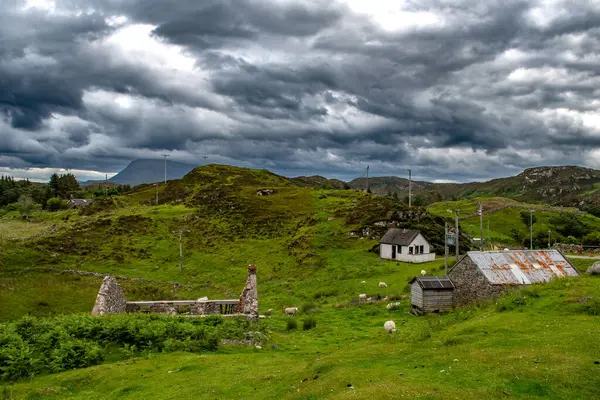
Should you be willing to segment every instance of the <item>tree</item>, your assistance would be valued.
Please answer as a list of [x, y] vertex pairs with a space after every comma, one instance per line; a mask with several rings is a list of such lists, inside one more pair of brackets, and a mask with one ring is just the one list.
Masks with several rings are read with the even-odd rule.
[[50, 211], [58, 211], [66, 207], [66, 205], [65, 201], [57, 197], [53, 197], [48, 200], [46, 204], [46, 208]]
[[537, 218], [535, 214], [530, 214], [530, 212], [528, 211], [521, 211], [520, 214], [521, 219], [526, 226], [529, 228], [530, 224], [535, 224], [537, 220]]
[[51, 175], [49, 183], [49, 186], [52, 192], [53, 197], [54, 196], [58, 196], [59, 192], [59, 178], [58, 174], [55, 173]]
[[58, 182], [59, 190], [59, 197], [66, 199], [70, 198], [71, 195], [79, 190], [80, 188], [75, 176], [70, 173], [66, 173], [68, 174], [61, 175]]
[[28, 194], [24, 194], [19, 197], [18, 202], [21, 214], [21, 215], [25, 215], [26, 219], [29, 219], [31, 212], [33, 209], [35, 205], [33, 198], [29, 195]]

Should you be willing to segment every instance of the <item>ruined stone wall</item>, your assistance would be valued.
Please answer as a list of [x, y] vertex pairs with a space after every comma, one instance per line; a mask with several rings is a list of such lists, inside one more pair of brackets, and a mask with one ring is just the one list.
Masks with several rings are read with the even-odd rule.
[[456, 266], [449, 271], [448, 276], [455, 286], [454, 297], [454, 302], [455, 306], [470, 304], [496, 296], [506, 291], [506, 288], [500, 285], [491, 285], [482, 273], [478, 269], [475, 263], [468, 257], [464, 257]]
[[600, 252], [600, 248], [590, 248], [575, 244], [569, 244], [557, 243], [553, 245], [553, 249], [558, 250], [563, 253], [579, 253], [586, 254], [590, 253], [599, 254]]
[[127, 304], [124, 293], [114, 276], [106, 276], [104, 279], [100, 289], [94, 306], [92, 311], [92, 315], [100, 315], [120, 313], [126, 312]]
[[246, 284], [244, 288], [240, 297], [240, 302], [239, 302], [237, 311], [240, 313], [245, 314], [248, 318], [253, 319], [258, 319], [258, 294], [257, 290], [256, 265], [248, 265], [248, 276]]

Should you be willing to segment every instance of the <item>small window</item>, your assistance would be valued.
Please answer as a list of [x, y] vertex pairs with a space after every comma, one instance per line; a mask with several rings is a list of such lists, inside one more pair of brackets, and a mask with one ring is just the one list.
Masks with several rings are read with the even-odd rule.
[[409, 247], [409, 254], [412, 255], [413, 253], [413, 247]]
[[424, 247], [422, 244], [420, 247], [420, 254], [424, 254]]

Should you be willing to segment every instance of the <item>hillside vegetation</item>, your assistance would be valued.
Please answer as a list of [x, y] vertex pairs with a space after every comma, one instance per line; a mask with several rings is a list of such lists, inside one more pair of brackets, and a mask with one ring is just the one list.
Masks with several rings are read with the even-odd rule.
[[[26, 222], [17, 211], [5, 210], [0, 219], [0, 341], [4, 340], [6, 352], [0, 352], [0, 373], [31, 361], [34, 378], [18, 381], [18, 375], [5, 378], [0, 398], [164, 399], [231, 398], [281, 399], [366, 398], [494, 399], [505, 396], [528, 398], [590, 398], [599, 382], [598, 346], [593, 340], [600, 333], [598, 295], [600, 280], [592, 276], [565, 280], [515, 293], [498, 301], [445, 314], [420, 318], [409, 315], [409, 280], [423, 270], [432, 275], [444, 274], [444, 259], [416, 265], [380, 260], [376, 245], [387, 224], [423, 230], [439, 254], [443, 243], [443, 210], [446, 204], [433, 206], [429, 212], [417, 207], [411, 209], [394, 197], [378, 197], [357, 190], [331, 189], [318, 179], [300, 182], [263, 171], [216, 165], [195, 168], [182, 179], [159, 185], [159, 205], [155, 205], [156, 186], [143, 185], [121, 196], [99, 198], [86, 210], [34, 211]], [[154, 322], [144, 329], [144, 316], [120, 316], [100, 320], [88, 316], [104, 273], [117, 274], [129, 300], [193, 299], [205, 296], [213, 299], [238, 297], [245, 282], [248, 264], [257, 264], [260, 313], [273, 308], [273, 318], [261, 319], [257, 325], [231, 325], [218, 318], [210, 318], [202, 336], [182, 318], [173, 323]], [[388, 336], [381, 327], [387, 319], [395, 319], [399, 332]], [[38, 337], [21, 328], [34, 325], [56, 334]], [[53, 337], [65, 339], [65, 345], [56, 353], [46, 351]], [[266, 335], [259, 346], [244, 341], [251, 331]], [[286, 319], [281, 307], [299, 306], [299, 316]], [[183, 230], [183, 271], [179, 272], [179, 230]], [[400, 306], [388, 311], [384, 297], [400, 301]], [[374, 302], [358, 303], [358, 294], [366, 293]], [[576, 260], [579, 267], [586, 268], [593, 260]], [[126, 338], [116, 339], [108, 333], [120, 332]], [[387, 288], [378, 287], [379, 281], [387, 282]]]

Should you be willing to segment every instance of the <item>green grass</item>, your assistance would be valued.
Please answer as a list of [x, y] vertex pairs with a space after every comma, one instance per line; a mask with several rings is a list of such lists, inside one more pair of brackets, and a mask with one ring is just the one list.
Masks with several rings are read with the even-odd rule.
[[[69, 211], [36, 214], [36, 221], [57, 223], [57, 233], [34, 240], [4, 242], [0, 254], [0, 320], [7, 321], [28, 314], [47, 316], [91, 311], [101, 279], [40, 272], [39, 267], [86, 270], [152, 280], [160, 283], [122, 282], [127, 297], [132, 300], [151, 299], [238, 298], [245, 281], [248, 263], [258, 265], [259, 312], [273, 308], [273, 317], [259, 321], [271, 340], [261, 349], [226, 344], [211, 354], [176, 353], [152, 354], [126, 361], [109, 360], [104, 365], [39, 377], [0, 389], [0, 398], [147, 399], [225, 398], [292, 399], [355, 398], [495, 399], [511, 396], [519, 398], [593, 398], [600, 381], [600, 367], [593, 363], [600, 351], [597, 342], [600, 326], [594, 303], [579, 303], [579, 299], [598, 295], [600, 278], [584, 277], [533, 288], [488, 305], [419, 318], [408, 314], [409, 280], [423, 269], [432, 275], [443, 275], [444, 259], [417, 265], [382, 260], [371, 250], [378, 240], [351, 236], [347, 233], [387, 219], [395, 204], [353, 190], [329, 190], [300, 187], [267, 172], [207, 166], [184, 179], [160, 187], [161, 206], [153, 206], [154, 187], [145, 187], [84, 212]], [[520, 221], [518, 205], [490, 215], [495, 241], [509, 240], [506, 232]], [[302, 321], [309, 316], [301, 312], [294, 330], [289, 331], [281, 307], [308, 309], [317, 326], [305, 332]], [[360, 293], [375, 297], [396, 296], [402, 304], [399, 310], [386, 311], [385, 302], [356, 305]], [[441, 216], [448, 207], [475, 211], [473, 200], [458, 204], [437, 204], [428, 210]], [[179, 273], [179, 253], [177, 229], [184, 228], [184, 271]], [[398, 333], [388, 336], [381, 327], [388, 318], [397, 321]], [[440, 229], [440, 224], [426, 214], [420, 222], [434, 233]], [[477, 219], [460, 222], [469, 233], [478, 231]], [[487, 206], [516, 203], [510, 199], [483, 199]], [[255, 196], [258, 188], [275, 188], [274, 196]], [[537, 210], [541, 227], [553, 212]], [[582, 272], [594, 260], [573, 260]], [[0, 221], [27, 224], [7, 214]], [[166, 281], [182, 282], [185, 286], [175, 288]], [[379, 281], [387, 282], [388, 288], [378, 288]]]
[[[596, 397], [596, 389], [600, 382], [600, 366], [596, 364], [600, 348], [595, 339], [600, 333], [599, 316], [589, 315], [578, 299], [598, 294], [600, 278], [581, 277], [519, 291], [501, 300], [508, 303], [524, 296], [530, 300], [525, 304], [499, 313], [495, 304], [478, 308], [467, 308], [448, 314], [417, 317], [407, 315], [407, 301], [398, 311], [388, 312], [382, 303], [338, 308], [327, 306], [310, 315], [318, 321], [315, 329], [286, 331], [286, 318], [278, 311], [273, 318], [259, 322], [268, 330], [271, 344], [260, 349], [225, 346], [215, 353], [205, 354], [178, 353], [157, 355], [41, 377], [29, 382], [22, 382], [5, 389], [15, 398], [105, 399], [110, 398], [143, 399], [230, 398], [285, 399], [358, 398], [495, 399], [509, 396], [528, 399], [547, 398], [564, 399]], [[387, 335], [381, 326], [388, 319], [394, 319], [399, 327], [395, 335]], [[56, 393], [44, 395], [45, 388], [52, 388]]]
[[[500, 246], [504, 245], [521, 246], [516, 242], [512, 232], [516, 229], [523, 239], [529, 237], [529, 229], [522, 219], [520, 213], [533, 208], [537, 222], [533, 225], [534, 234], [546, 235], [549, 229], [556, 235], [556, 227], [552, 225], [550, 219], [562, 213], [576, 212], [578, 209], [563, 207], [556, 207], [537, 204], [528, 204], [505, 198], [475, 198], [477, 199], [435, 203], [428, 207], [428, 213], [446, 218], [450, 218], [454, 216], [446, 210], [461, 210], [460, 227], [471, 237], [480, 237], [480, 219], [477, 215], [466, 217], [476, 212], [478, 208], [478, 201], [482, 202], [484, 211], [483, 224], [484, 239], [488, 237], [488, 224], [492, 243]], [[590, 214], [582, 214], [576, 217], [596, 231], [600, 229], [600, 219]]]

